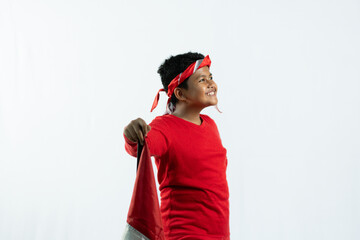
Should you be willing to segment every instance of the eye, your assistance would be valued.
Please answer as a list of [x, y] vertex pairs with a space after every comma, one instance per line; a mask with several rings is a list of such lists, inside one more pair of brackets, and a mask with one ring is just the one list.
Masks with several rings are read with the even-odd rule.
[[205, 79], [200, 79], [199, 82], [205, 81]]

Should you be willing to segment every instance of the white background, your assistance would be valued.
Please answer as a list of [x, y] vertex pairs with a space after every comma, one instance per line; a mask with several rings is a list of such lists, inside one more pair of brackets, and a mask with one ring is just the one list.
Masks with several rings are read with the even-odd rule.
[[132, 119], [140, 117], [149, 122], [156, 116], [164, 113], [166, 98], [162, 92], [158, 108], [153, 113], [149, 112], [157, 90], [162, 87], [157, 68], [168, 56], [193, 51], [209, 54], [212, 60], [211, 70], [219, 87], [219, 105], [222, 115], [212, 108], [203, 111], [217, 122], [224, 146], [228, 149], [228, 179], [230, 191], [231, 238], [249, 240], [355, 240], [360, 238], [360, 4], [358, 0], [241, 1], [198, 1], [40, 0], [0, 0], [0, 240], [76, 240], [119, 239], [124, 228], [135, 176], [135, 159], [126, 154], [124, 147], [123, 129]]

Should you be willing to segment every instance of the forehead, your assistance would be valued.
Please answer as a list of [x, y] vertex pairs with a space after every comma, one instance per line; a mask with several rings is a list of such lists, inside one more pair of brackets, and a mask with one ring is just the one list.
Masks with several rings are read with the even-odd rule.
[[196, 79], [202, 76], [202, 75], [209, 76], [211, 74], [209, 70], [209, 67], [207, 66], [205, 66], [201, 68], [196, 70], [192, 75], [191, 75], [189, 80], [192, 79]]

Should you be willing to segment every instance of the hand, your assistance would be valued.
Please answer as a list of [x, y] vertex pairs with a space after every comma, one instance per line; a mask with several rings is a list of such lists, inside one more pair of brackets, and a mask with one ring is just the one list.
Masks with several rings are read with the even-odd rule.
[[151, 127], [148, 125], [146, 123], [143, 119], [139, 118], [133, 120], [126, 126], [124, 130], [124, 134], [127, 138], [133, 142], [138, 142], [139, 140], [142, 146], [144, 143], [144, 139], [148, 132], [150, 131]]

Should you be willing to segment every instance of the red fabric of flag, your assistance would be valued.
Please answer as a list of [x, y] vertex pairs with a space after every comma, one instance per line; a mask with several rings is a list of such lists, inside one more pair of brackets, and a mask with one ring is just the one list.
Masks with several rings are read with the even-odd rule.
[[159, 203], [153, 169], [151, 161], [151, 156], [147, 145], [145, 140], [140, 159], [135, 182], [133, 193], [127, 218], [127, 223], [141, 233], [147, 237], [151, 240], [165, 240], [159, 205]]

